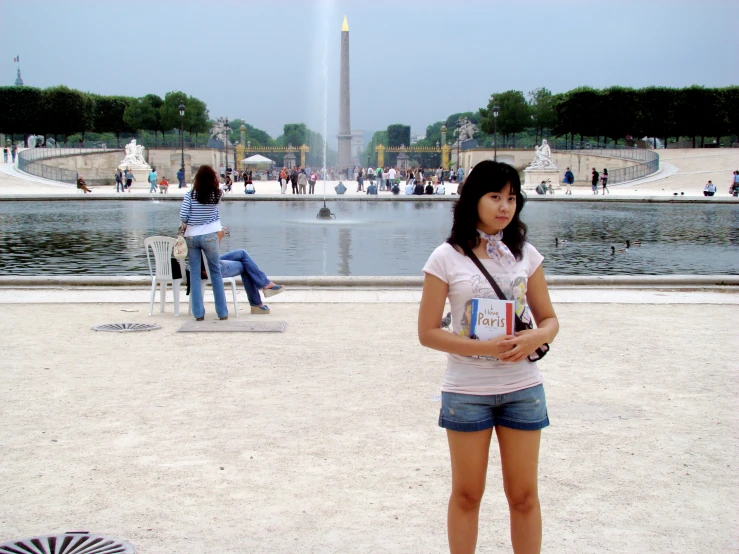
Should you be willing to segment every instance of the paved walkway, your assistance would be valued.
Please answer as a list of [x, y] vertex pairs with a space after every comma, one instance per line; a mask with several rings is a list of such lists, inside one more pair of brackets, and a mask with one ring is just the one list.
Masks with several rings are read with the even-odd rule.
[[[689, 197], [697, 196], [703, 198], [703, 187], [710, 178], [718, 188], [717, 197], [729, 198], [728, 188], [733, 170], [739, 169], [739, 149], [672, 149], [659, 150], [661, 169], [659, 173], [643, 179], [609, 187], [611, 191], [610, 196], [629, 197], [671, 196], [682, 193]], [[42, 179], [19, 172], [12, 164], [0, 162], [0, 195], [33, 195], [80, 194], [74, 186]], [[280, 195], [279, 184], [275, 181], [264, 182], [256, 181], [257, 196], [274, 196], [280, 198], [293, 198], [292, 192]], [[573, 197], [602, 198], [593, 194], [589, 186], [573, 187]], [[124, 195], [149, 196], [147, 183], [143, 183]], [[356, 192], [356, 182], [348, 182], [346, 196], [368, 196], [362, 192]], [[326, 185], [327, 196], [335, 197], [334, 187], [337, 181], [328, 181]], [[115, 196], [114, 187], [93, 187], [93, 194], [104, 191]], [[177, 189], [176, 185], [170, 185], [168, 195], [184, 195], [184, 189]], [[243, 183], [235, 183], [232, 195], [243, 196]], [[323, 196], [323, 183], [319, 182], [316, 187], [316, 199]], [[455, 183], [447, 186], [447, 196], [457, 189]], [[381, 193], [382, 197], [390, 193]]]
[[[446, 438], [437, 425], [439, 405], [436, 401], [446, 356], [419, 346], [416, 336], [417, 290], [400, 299], [336, 301], [337, 292], [290, 291], [274, 298], [272, 315], [254, 316], [242, 311], [242, 320], [287, 322], [285, 334], [177, 334], [187, 317], [174, 318], [170, 308], [149, 318], [146, 290], [131, 291], [83, 291], [89, 298], [74, 297], [75, 291], [56, 291], [42, 303], [6, 290], [2, 292], [0, 398], [0, 541], [52, 532], [86, 529], [126, 539], [142, 554], [270, 552], [274, 553], [375, 552], [446, 553], [445, 516], [450, 480]], [[544, 431], [539, 465], [545, 552], [736, 552], [739, 548], [736, 525], [739, 515], [739, 416], [735, 406], [739, 390], [734, 353], [738, 348], [736, 295], [723, 292], [667, 293], [671, 303], [571, 303], [554, 295], [562, 330], [542, 365], [552, 426]], [[481, 518], [478, 552], [508, 552], [508, 518], [494, 442]], [[91, 326], [117, 322], [155, 322], [163, 328], [147, 333], [95, 333]], [[698, 305], [677, 303], [690, 293], [706, 295]], [[344, 300], [366, 291], [340, 292]]]

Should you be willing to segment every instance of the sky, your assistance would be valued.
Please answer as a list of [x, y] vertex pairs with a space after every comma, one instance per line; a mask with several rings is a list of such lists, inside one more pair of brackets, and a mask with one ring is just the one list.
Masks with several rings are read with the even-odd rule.
[[241, 118], [277, 137], [285, 123], [305, 123], [334, 142], [338, 127], [340, 32], [344, 14], [350, 26], [351, 129], [380, 130], [396, 122], [411, 125], [413, 132], [423, 134], [427, 126], [454, 113], [486, 107], [492, 93], [513, 89], [527, 92], [542, 86], [557, 94], [579, 86], [723, 86], [739, 84], [739, 64], [736, 53], [739, 0], [442, 0], [147, 0], [0, 1], [0, 86], [14, 84], [18, 57], [25, 85], [43, 88], [60, 84], [100, 94], [136, 96], [180, 90], [206, 102], [211, 117]]

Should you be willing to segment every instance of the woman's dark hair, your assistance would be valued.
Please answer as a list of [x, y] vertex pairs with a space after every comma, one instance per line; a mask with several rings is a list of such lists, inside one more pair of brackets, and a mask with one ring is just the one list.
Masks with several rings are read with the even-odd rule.
[[219, 187], [219, 180], [213, 168], [207, 164], [199, 167], [193, 181], [193, 187], [192, 196], [201, 204], [218, 204], [222, 194]]
[[506, 185], [510, 183], [512, 193], [516, 195], [516, 206], [515, 213], [510, 223], [503, 231], [503, 242], [519, 261], [522, 257], [523, 249], [527, 236], [527, 227], [520, 219], [520, 213], [525, 204], [525, 198], [522, 192], [518, 172], [510, 165], [489, 160], [485, 160], [476, 165], [469, 174], [463, 184], [459, 199], [454, 206], [453, 215], [453, 226], [447, 241], [450, 245], [462, 247], [463, 252], [475, 248], [480, 242], [477, 225], [479, 221], [478, 208], [479, 200], [488, 193], [501, 191]]
[[604, 168], [603, 171], [604, 175], [608, 176], [606, 175], [608, 175], [608, 171], [607, 168]]

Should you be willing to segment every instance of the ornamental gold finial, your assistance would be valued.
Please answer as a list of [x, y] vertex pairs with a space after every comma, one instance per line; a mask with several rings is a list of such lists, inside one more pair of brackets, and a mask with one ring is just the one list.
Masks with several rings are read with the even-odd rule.
[[346, 15], [345, 15], [342, 26], [342, 32], [349, 32], [349, 28], [347, 19]]

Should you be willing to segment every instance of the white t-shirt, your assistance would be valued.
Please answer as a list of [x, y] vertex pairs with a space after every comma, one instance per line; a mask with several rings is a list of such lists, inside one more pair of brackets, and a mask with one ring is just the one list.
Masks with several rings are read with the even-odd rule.
[[405, 194], [408, 195], [412, 195], [414, 191], [414, 185], [409, 183], [405, 185]]
[[445, 194], [445, 186], [440, 184], [440, 185], [437, 186], [435, 193], [436, 194], [442, 195]]
[[388, 172], [388, 178], [392, 181], [394, 181], [396, 176], [396, 172], [392, 167]]
[[[513, 363], [502, 362], [492, 358], [469, 357], [448, 353], [448, 362], [441, 389], [446, 392], [477, 395], [504, 394], [542, 384], [543, 379], [536, 363], [525, 360]], [[448, 297], [452, 315], [452, 331], [459, 336], [469, 337], [469, 318], [467, 311], [471, 298], [499, 298], [471, 259], [457, 251], [451, 244], [444, 243], [434, 250], [423, 269], [425, 273], [436, 276], [449, 285]], [[511, 268], [503, 267], [497, 262], [486, 257], [479, 258], [508, 299], [515, 300], [515, 311], [523, 321], [533, 321], [526, 302], [527, 280], [543, 262], [543, 256], [528, 242], [524, 244], [523, 257]]]

